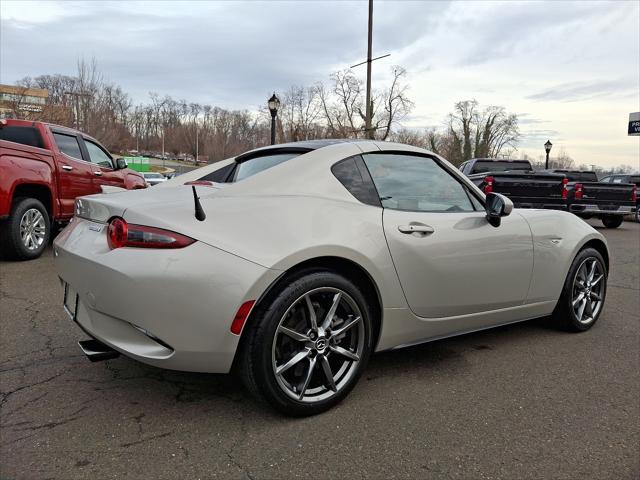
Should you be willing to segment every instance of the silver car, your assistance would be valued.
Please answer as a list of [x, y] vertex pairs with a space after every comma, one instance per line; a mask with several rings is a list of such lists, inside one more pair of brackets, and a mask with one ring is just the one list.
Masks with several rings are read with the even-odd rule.
[[55, 264], [64, 286], [64, 308], [91, 340], [80, 342], [90, 359], [110, 358], [120, 353], [144, 363], [170, 369], [204, 372], [239, 372], [249, 390], [287, 415], [311, 415], [331, 408], [355, 386], [373, 352], [392, 349], [549, 315], [564, 329], [579, 332], [593, 327], [603, 309], [610, 257], [604, 237], [579, 218], [561, 211], [514, 209], [508, 198], [490, 192], [487, 196], [444, 159], [428, 151], [406, 145], [371, 141], [324, 140], [279, 145], [256, 150], [185, 174], [152, 189], [83, 197], [77, 201], [75, 218], [54, 242]]
[[149, 186], [153, 186], [167, 181], [166, 177], [160, 173], [154, 172], [141, 172], [145, 180]]

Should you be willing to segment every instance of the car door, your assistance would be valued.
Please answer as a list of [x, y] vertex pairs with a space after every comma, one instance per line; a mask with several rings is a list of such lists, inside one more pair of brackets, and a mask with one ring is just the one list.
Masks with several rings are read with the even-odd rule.
[[123, 188], [125, 187], [123, 175], [115, 169], [115, 164], [111, 156], [105, 149], [95, 142], [85, 137], [82, 145], [85, 147], [87, 155], [92, 165], [93, 181], [99, 191], [101, 185], [109, 185]]
[[75, 199], [80, 196], [96, 193], [93, 183], [93, 174], [91, 168], [91, 164], [83, 159], [83, 153], [79, 141], [78, 135], [65, 131], [56, 131], [52, 131], [54, 140], [60, 153], [56, 157], [58, 172], [58, 189], [60, 201], [61, 215], [66, 218], [73, 216], [74, 210]]
[[363, 158], [379, 194], [383, 208], [383, 228], [395, 267], [409, 307], [419, 317], [438, 318], [479, 313], [522, 305], [526, 300], [533, 267], [533, 247], [531, 231], [523, 217], [515, 213], [502, 219], [502, 224], [496, 228], [487, 222], [481, 199], [448, 170], [434, 157], [410, 153], [381, 152], [364, 154]]

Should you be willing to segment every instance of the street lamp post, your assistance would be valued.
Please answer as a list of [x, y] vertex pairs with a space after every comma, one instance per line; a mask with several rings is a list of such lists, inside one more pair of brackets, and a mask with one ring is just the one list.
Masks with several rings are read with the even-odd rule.
[[545, 169], [548, 169], [549, 167], [549, 155], [552, 147], [552, 143], [548, 140], [547, 141], [544, 145], [546, 156]]
[[274, 145], [276, 142], [276, 118], [278, 110], [280, 106], [280, 101], [275, 93], [269, 98], [268, 102], [268, 106], [271, 116], [271, 145]]

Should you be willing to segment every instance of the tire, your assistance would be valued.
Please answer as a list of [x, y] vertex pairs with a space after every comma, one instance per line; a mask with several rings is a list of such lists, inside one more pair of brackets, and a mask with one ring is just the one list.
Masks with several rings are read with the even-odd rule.
[[[566, 330], [574, 332], [581, 332], [590, 329], [597, 321], [602, 311], [606, 297], [607, 283], [608, 274], [603, 257], [598, 251], [592, 248], [587, 248], [580, 251], [574, 259], [564, 284], [561, 296], [552, 316], [557, 325]], [[595, 262], [596, 267], [591, 275], [591, 269]], [[587, 300], [583, 299], [586, 295]]]
[[623, 223], [624, 217], [620, 215], [608, 215], [601, 218], [603, 225], [607, 228], [617, 228]]
[[[358, 287], [345, 277], [326, 270], [309, 270], [283, 281], [256, 309], [241, 348], [239, 369], [243, 381], [248, 390], [283, 414], [297, 417], [315, 415], [330, 409], [344, 399], [355, 385], [367, 364], [372, 350], [372, 313], [365, 296]], [[326, 322], [333, 305], [337, 305], [329, 323]], [[318, 328], [314, 330], [311, 308], [316, 316], [315, 322]]]
[[[51, 235], [51, 224], [47, 210], [41, 202], [34, 198], [19, 197], [14, 200], [9, 219], [3, 224], [0, 233], [0, 244], [5, 254], [10, 258], [21, 260], [31, 260], [39, 257], [47, 246]], [[21, 233], [21, 225], [28, 230], [24, 238]]]

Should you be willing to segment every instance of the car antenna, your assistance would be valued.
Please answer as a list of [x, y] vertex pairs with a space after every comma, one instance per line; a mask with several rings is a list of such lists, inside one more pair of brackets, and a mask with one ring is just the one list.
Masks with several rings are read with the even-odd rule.
[[203, 209], [198, 196], [197, 195], [196, 191], [195, 186], [192, 185], [192, 189], [193, 193], [195, 208], [195, 218], [199, 221], [203, 221], [206, 219], [206, 215]]

